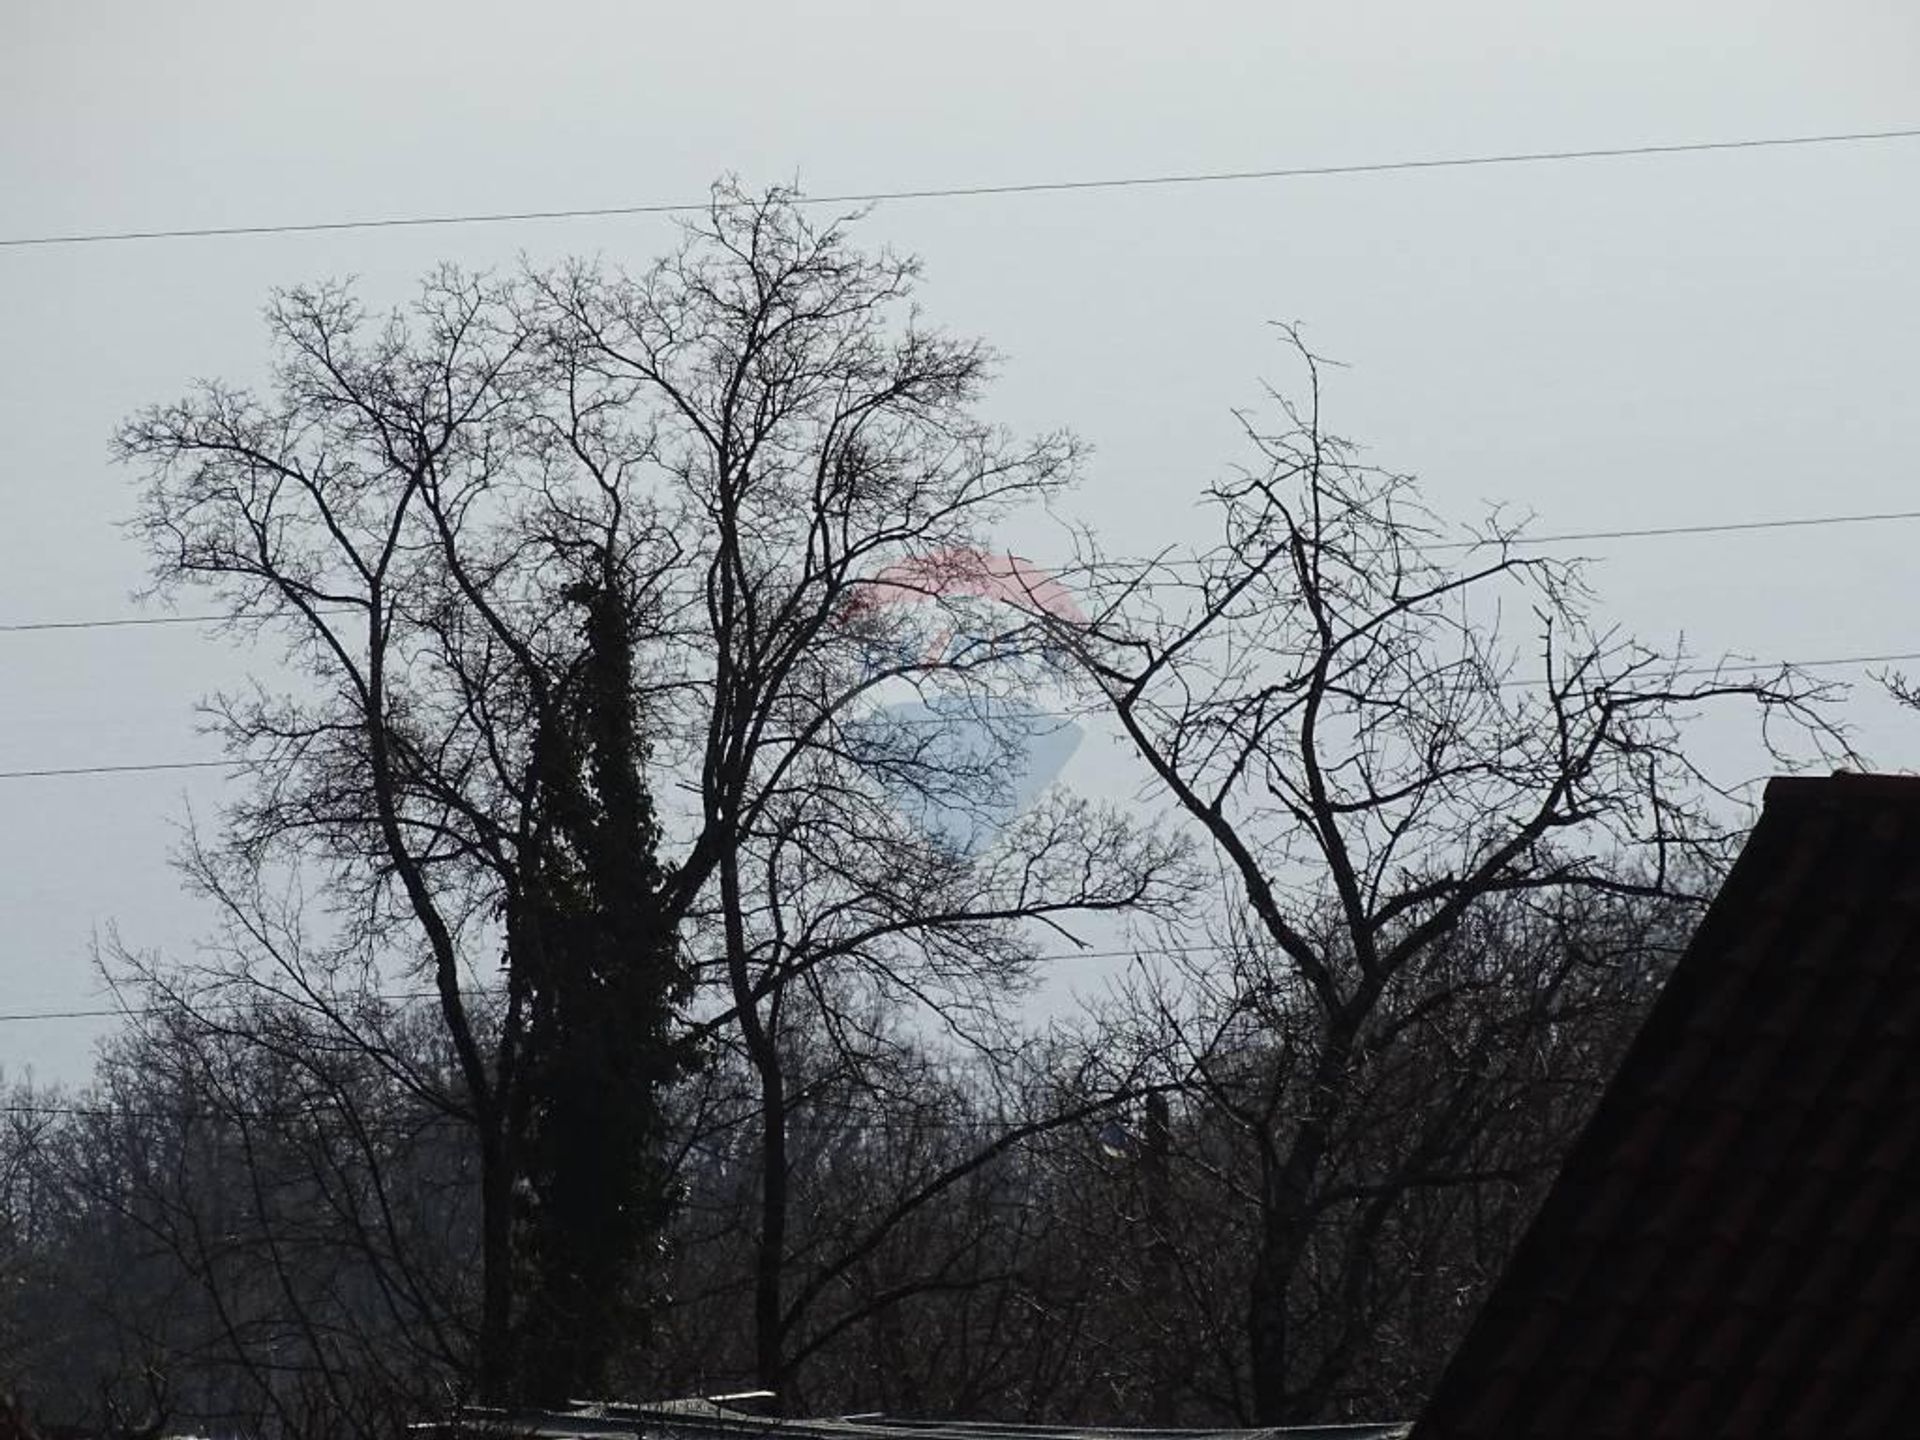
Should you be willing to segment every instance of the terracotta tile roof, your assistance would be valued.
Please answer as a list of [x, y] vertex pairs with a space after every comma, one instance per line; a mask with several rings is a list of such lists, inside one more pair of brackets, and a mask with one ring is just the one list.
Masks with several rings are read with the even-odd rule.
[[1758, 826], [1414, 1430], [1414, 1440], [1732, 1440], [1920, 1436], [1920, 779], [1843, 775], [1772, 782]]

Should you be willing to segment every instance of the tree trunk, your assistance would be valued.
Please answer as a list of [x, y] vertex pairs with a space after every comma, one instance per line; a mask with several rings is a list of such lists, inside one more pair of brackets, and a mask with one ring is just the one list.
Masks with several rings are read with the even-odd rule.
[[482, 1305], [478, 1344], [478, 1398], [482, 1404], [499, 1405], [512, 1397], [516, 1367], [514, 1363], [512, 1329], [512, 1173], [498, 1136], [483, 1135], [481, 1145], [481, 1179]]
[[1174, 1255], [1171, 1233], [1170, 1115], [1166, 1096], [1156, 1091], [1146, 1099], [1143, 1156], [1145, 1214], [1149, 1231], [1145, 1273], [1149, 1309], [1143, 1318], [1150, 1324], [1153, 1345], [1146, 1422], [1155, 1428], [1171, 1428], [1175, 1422], [1174, 1387], [1176, 1376], [1168, 1319], [1173, 1313]]
[[759, 1387], [776, 1392], [784, 1413], [785, 1387], [783, 1280], [789, 1189], [784, 1079], [776, 1062], [762, 1071], [762, 1181], [760, 1233], [756, 1257], [755, 1294], [756, 1377]]
[[1297, 1414], [1297, 1396], [1290, 1384], [1293, 1359], [1289, 1306], [1291, 1286], [1304, 1257], [1311, 1223], [1310, 1199], [1325, 1161], [1332, 1118], [1329, 1112], [1354, 1042], [1355, 1024], [1350, 1014], [1331, 1024], [1313, 1073], [1310, 1107], [1298, 1123], [1283, 1159], [1264, 1151], [1260, 1235], [1250, 1283], [1247, 1323], [1255, 1425], [1277, 1426], [1311, 1418]]
[[762, 1017], [748, 971], [737, 852], [730, 847], [720, 858], [719, 875], [730, 978], [742, 1036], [760, 1083], [762, 1158], [759, 1232], [756, 1249], [754, 1279], [755, 1373], [757, 1385], [776, 1394], [776, 1410], [784, 1408], [785, 1359], [784, 1354], [783, 1280], [789, 1195], [785, 1083], [777, 1036]]
[[1288, 1301], [1291, 1282], [1299, 1260], [1299, 1228], [1278, 1209], [1269, 1207], [1263, 1215], [1262, 1233], [1251, 1276], [1247, 1323], [1254, 1425], [1275, 1426], [1291, 1422], [1291, 1394], [1288, 1386], [1291, 1358]]

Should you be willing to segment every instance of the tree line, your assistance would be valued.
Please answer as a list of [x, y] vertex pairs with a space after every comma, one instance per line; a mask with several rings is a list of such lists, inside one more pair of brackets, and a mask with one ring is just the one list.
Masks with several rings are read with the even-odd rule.
[[[1538, 555], [1497, 514], [1460, 533], [1321, 422], [1322, 362], [1286, 330], [1302, 385], [1244, 417], [1246, 463], [1197, 494], [1213, 538], [1177, 553], [1124, 555], [1081, 526], [1047, 568], [1008, 556], [1008, 534], [1064, 510], [1087, 462], [1072, 434], [1017, 437], [981, 417], [994, 354], [924, 320], [914, 261], [856, 243], [857, 217], [818, 221], [797, 195], [723, 186], [671, 255], [636, 273], [584, 262], [493, 277], [443, 269], [388, 315], [336, 283], [281, 292], [268, 309], [274, 368], [260, 391], [213, 383], [128, 421], [118, 451], [144, 478], [134, 520], [160, 594], [212, 597], [233, 637], [279, 659], [204, 711], [243, 774], [234, 801], [182, 845], [181, 872], [214, 921], [190, 956], [106, 943], [100, 961], [130, 1010], [86, 1087], [12, 1092], [0, 1154], [0, 1377], [17, 1427], [359, 1437], [450, 1408], [771, 1388], [785, 1408], [1194, 1426], [1413, 1413], [1679, 945], [1735, 834], [1683, 731], [1703, 706], [1728, 702], [1816, 746], [1839, 742], [1811, 683], [1696, 665], [1606, 628], [1575, 564]], [[1027, 1001], [1050, 958], [1106, 943], [1133, 955], [1100, 1001], [1040, 1024]], [[1119, 801], [1039, 784], [1067, 726], [1113, 739]]]

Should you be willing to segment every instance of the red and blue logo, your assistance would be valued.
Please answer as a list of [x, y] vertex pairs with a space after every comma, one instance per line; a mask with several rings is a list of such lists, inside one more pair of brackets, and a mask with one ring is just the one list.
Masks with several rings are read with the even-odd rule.
[[923, 833], [965, 855], [978, 854], [1040, 798], [1077, 750], [1085, 734], [1064, 707], [1066, 693], [1057, 645], [1048, 642], [1060, 624], [1083, 627], [1086, 616], [1057, 577], [1015, 556], [955, 548], [890, 566], [862, 586], [855, 610], [867, 635], [866, 673], [881, 701], [856, 727], [865, 756], [899, 811]]

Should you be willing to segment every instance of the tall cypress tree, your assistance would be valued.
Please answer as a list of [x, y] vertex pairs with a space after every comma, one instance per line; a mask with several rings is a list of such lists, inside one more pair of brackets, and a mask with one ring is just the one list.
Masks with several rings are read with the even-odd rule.
[[525, 997], [526, 1040], [516, 1093], [521, 1182], [516, 1217], [516, 1370], [510, 1390], [526, 1401], [548, 1405], [596, 1392], [618, 1347], [643, 1334], [648, 1318], [648, 1257], [663, 1229], [670, 1203], [662, 1157], [664, 1092], [693, 1064], [692, 1048], [675, 1019], [692, 986], [662, 894], [670, 875], [662, 866], [631, 672], [632, 635], [628, 602], [610, 576], [567, 594], [586, 610], [580, 659], [541, 719], [534, 755], [537, 818], [523, 884], [508, 904], [509, 969]]

